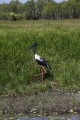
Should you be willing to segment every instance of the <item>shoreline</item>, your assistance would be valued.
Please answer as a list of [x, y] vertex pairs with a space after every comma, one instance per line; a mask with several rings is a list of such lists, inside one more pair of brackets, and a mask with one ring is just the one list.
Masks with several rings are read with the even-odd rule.
[[0, 96], [0, 116], [3, 117], [3, 116], [5, 117], [11, 115], [27, 114], [28, 115], [45, 115], [47, 116], [58, 115], [73, 114], [71, 113], [76, 114], [74, 113], [80, 114], [80, 94], [79, 90], [78, 92], [70, 92], [56, 91], [52, 91], [50, 92], [46, 92], [40, 93], [42, 92], [27, 94], [23, 94], [9, 95], [5, 96], [5, 95]]

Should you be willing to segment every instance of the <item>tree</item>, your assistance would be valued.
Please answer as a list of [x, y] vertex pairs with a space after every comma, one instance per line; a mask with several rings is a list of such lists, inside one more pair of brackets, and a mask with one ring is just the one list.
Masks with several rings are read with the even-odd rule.
[[66, 19], [70, 18], [68, 19], [72, 18], [70, 19], [75, 18], [80, 18], [80, 0], [71, 0], [65, 1], [58, 3], [57, 3], [53, 0], [29, 0], [25, 3], [24, 4], [19, 2], [19, 0], [11, 0], [9, 4], [4, 3], [0, 4], [0, 19], [9, 19], [9, 13], [13, 13], [15, 14], [14, 17], [14, 21], [15, 19], [18, 20], [22, 18], [27, 19], [40, 19], [38, 18], [43, 19], [41, 18], [48, 19], [64, 19], [68, 18]]
[[14, 0], [16, 1], [12, 0], [9, 4], [9, 8], [10, 10], [8, 11], [12, 12], [17, 13], [17, 6], [20, 4], [18, 0]]
[[43, 18], [48, 19], [53, 19], [53, 16], [55, 9], [54, 3], [50, 2], [48, 2], [47, 1], [46, 6], [45, 5], [42, 11], [42, 14]]
[[35, 4], [34, 0], [29, 0], [31, 1], [27, 1], [25, 4], [25, 18], [28, 19], [33, 19], [33, 12], [35, 8]]

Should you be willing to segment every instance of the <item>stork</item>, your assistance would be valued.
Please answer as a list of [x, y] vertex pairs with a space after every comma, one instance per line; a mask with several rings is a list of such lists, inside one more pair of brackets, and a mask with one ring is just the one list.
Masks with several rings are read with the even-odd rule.
[[36, 53], [36, 49], [38, 44], [37, 43], [36, 41], [29, 49], [29, 50], [33, 48], [34, 56], [35, 59], [37, 63], [41, 66], [41, 71], [43, 71], [39, 74], [34, 75], [34, 77], [39, 76], [37, 75], [42, 75], [42, 82], [43, 80], [44, 75], [43, 77], [43, 75], [46, 74], [46, 71], [43, 66], [47, 67], [47, 68], [51, 69], [51, 67], [48, 63], [47, 60], [46, 60], [37, 54]]

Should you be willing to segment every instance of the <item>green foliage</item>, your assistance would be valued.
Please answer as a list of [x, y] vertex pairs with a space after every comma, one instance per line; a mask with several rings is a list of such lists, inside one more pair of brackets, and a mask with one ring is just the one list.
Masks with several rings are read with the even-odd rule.
[[16, 14], [14, 12], [10, 13], [9, 17], [10, 15], [9, 20], [13, 21], [20, 20], [22, 18], [21, 14]]
[[44, 18], [49, 19], [53, 19], [53, 13], [55, 8], [53, 3], [47, 3], [43, 10], [42, 11], [42, 16], [44, 16]]
[[6, 13], [2, 11], [0, 13], [0, 19], [3, 20], [8, 20], [9, 16], [9, 13]]
[[19, 15], [23, 16], [23, 19], [29, 19], [27, 20], [34, 19], [59, 19], [74, 18], [80, 18], [80, 1], [78, 0], [71, 0], [65, 1], [58, 3], [57, 3], [53, 0], [36, 0], [38, 1], [33, 0], [27, 1], [27, 2], [23, 4], [24, 3], [19, 2], [19, 0], [12, 0], [11, 2], [7, 4], [5, 3], [0, 4], [0, 19], [4, 20], [9, 19], [9, 18], [8, 14], [10, 13], [14, 13], [18, 16]]
[[[78, 20], [49, 21], [45, 21], [41, 20], [42, 21], [20, 21], [12, 22], [14, 21], [9, 21], [3, 22], [5, 21], [0, 21], [0, 93], [12, 91], [14, 90], [18, 92], [29, 92], [36, 91], [41, 90], [39, 91], [44, 91], [48, 89], [58, 88], [59, 87], [65, 89], [79, 89], [80, 87], [80, 36], [80, 29], [79, 31], [80, 25], [80, 21]], [[34, 78], [31, 77], [35, 74], [41, 73], [34, 59], [34, 55], [32, 50], [28, 52], [28, 49], [34, 41], [37, 41], [39, 45], [37, 49], [37, 53], [43, 57], [48, 60], [48, 61], [51, 65], [52, 68], [50, 72], [48, 71], [44, 78], [45, 83], [42, 83], [42, 79], [41, 76]]]

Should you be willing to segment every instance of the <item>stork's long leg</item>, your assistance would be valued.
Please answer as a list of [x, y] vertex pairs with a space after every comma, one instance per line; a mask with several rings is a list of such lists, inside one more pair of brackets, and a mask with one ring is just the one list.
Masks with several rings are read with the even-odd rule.
[[43, 81], [43, 76], [46, 72], [46, 71], [43, 66], [39, 66], [41, 67], [41, 71], [43, 71], [39, 74], [37, 74], [32, 77], [35, 77], [41, 75], [42, 75], [42, 83]]
[[42, 74], [41, 72], [42, 76], [42, 81], [43, 83], [43, 78], [44, 76], [42, 75], [46, 74], [46, 71], [43, 66], [41, 66], [42, 68]]

